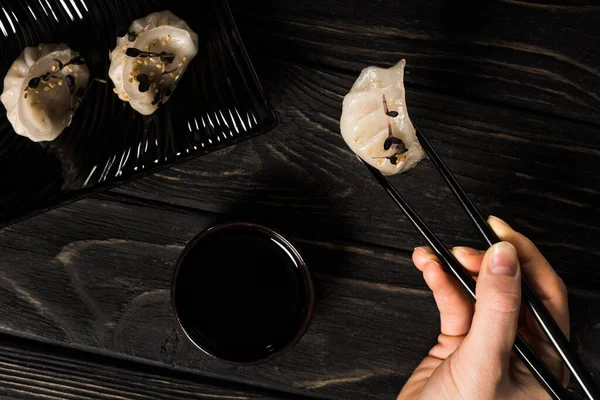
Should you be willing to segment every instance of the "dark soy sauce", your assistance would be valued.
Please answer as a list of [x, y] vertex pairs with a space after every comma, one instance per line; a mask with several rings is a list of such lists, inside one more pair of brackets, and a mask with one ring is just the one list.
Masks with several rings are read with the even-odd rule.
[[294, 344], [304, 332], [310, 315], [312, 303], [312, 287], [305, 265], [294, 250], [286, 247], [291, 245], [268, 229], [247, 224], [235, 224], [220, 227], [201, 235], [190, 244], [182, 256], [174, 284], [173, 301], [181, 324], [191, 340], [208, 353], [217, 357], [234, 362], [249, 363], [263, 360]]

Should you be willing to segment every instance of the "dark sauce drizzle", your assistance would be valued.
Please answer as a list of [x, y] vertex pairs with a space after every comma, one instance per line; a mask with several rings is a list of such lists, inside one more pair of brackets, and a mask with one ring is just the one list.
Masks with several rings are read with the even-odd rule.
[[[172, 53], [160, 52], [161, 53], [144, 51], [131, 47], [126, 50], [126, 56], [131, 57], [139, 57], [143, 58], [154, 57], [159, 57], [161, 61], [167, 66], [174, 62], [175, 54]], [[175, 72], [177, 68], [170, 70], [166, 70], [159, 75], [156, 79], [152, 80], [147, 74], [143, 73], [138, 74], [135, 78], [139, 83], [138, 90], [143, 93], [149, 90], [153, 82], [157, 80], [162, 76]], [[159, 89], [159, 90], [154, 97], [152, 104], [159, 107], [166, 102], [166, 97], [170, 96], [173, 90], [169, 87]], [[129, 41], [132, 41], [132, 35], [135, 32], [129, 32]]]
[[[388, 130], [388, 136], [384, 142], [383, 148], [387, 151], [395, 145], [395, 154], [390, 156], [382, 157], [372, 157], [375, 159], [389, 159], [392, 165], [396, 165], [400, 162], [405, 162], [406, 157], [401, 156], [408, 151], [404, 143], [401, 139], [394, 136], [393, 135], [392, 127], [389, 119], [390, 118], [386, 119]], [[398, 112], [389, 110], [385, 94], [383, 94], [382, 100], [384, 112], [388, 117], [393, 118], [397, 117], [399, 115]]]
[[159, 53], [155, 52], [143, 51], [133, 47], [131, 47], [126, 50], [126, 55], [129, 57], [140, 57], [144, 58], [149, 57], [160, 57], [161, 62], [168, 64], [172, 63], [174, 61], [175, 55], [171, 53], [161, 52]]
[[[37, 89], [42, 82], [48, 82], [52, 79], [62, 79], [55, 75], [55, 73], [71, 65], [84, 65], [86, 63], [82, 56], [77, 55], [64, 64], [61, 60], [55, 59], [53, 60], [57, 62], [56, 68], [43, 74], [43, 75], [36, 77], [30, 79], [25, 89], [24, 98], [27, 98], [29, 89]], [[73, 75], [69, 74], [64, 77], [64, 81], [68, 87], [69, 93], [71, 96], [71, 106], [69, 111], [72, 117], [77, 107], [74, 103], [74, 95], [80, 98], [85, 94], [86, 90], [83, 87], [77, 88], [75, 79]]]

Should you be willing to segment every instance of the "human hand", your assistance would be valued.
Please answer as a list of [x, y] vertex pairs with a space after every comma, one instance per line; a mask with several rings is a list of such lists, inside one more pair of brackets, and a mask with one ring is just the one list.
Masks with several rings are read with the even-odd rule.
[[455, 279], [443, 270], [438, 258], [428, 247], [416, 248], [413, 254], [413, 261], [432, 291], [440, 313], [441, 331], [437, 343], [415, 370], [398, 396], [398, 400], [429, 399], [441, 400], [450, 399], [474, 400], [491, 399], [545, 399], [550, 397], [512, 350], [517, 330], [557, 377], [566, 385], [569, 379], [569, 375], [560, 358], [529, 312], [521, 307], [521, 273], [525, 276], [535, 292], [553, 317], [564, 334], [569, 338], [569, 318], [566, 286], [532, 242], [497, 217], [489, 217], [489, 224], [503, 242], [494, 245], [486, 252], [464, 247], [453, 248], [453, 254], [477, 281], [476, 290], [477, 301], [475, 306]]

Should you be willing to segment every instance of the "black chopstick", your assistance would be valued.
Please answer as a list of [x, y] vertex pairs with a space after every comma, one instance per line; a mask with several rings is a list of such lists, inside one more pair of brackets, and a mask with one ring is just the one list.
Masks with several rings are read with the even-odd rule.
[[[600, 400], [600, 392], [578, 356], [571, 347], [567, 339], [550, 314], [533, 290], [527, 280], [523, 277], [521, 282], [523, 299], [526, 306], [548, 338], [554, 346], [573, 376], [577, 381], [590, 400]], [[500, 241], [499, 239], [462, 188], [451, 172], [447, 167], [419, 128], [415, 125], [417, 138], [426, 154], [440, 173], [471, 219], [487, 242], [489, 246]]]
[[[426, 240], [439, 258], [449, 271], [459, 282], [469, 295], [474, 302], [476, 299], [475, 290], [476, 284], [475, 280], [471, 277], [438, 237], [433, 233], [425, 223], [397, 191], [378, 170], [363, 161], [365, 165], [398, 206]], [[564, 388], [549, 369], [520, 335], [517, 333], [513, 348], [515, 352], [525, 364], [546, 390], [551, 397], [556, 400], [564, 400], [569, 398]]]

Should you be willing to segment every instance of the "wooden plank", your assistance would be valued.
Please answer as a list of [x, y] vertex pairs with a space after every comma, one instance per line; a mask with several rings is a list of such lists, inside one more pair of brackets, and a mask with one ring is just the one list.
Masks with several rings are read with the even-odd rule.
[[[173, 369], [293, 393], [336, 399], [388, 399], [393, 397], [436, 338], [438, 330], [437, 312], [431, 296], [411, 263], [407, 252], [340, 241], [323, 241], [317, 236], [297, 236], [291, 226], [289, 231], [305, 256], [316, 280], [318, 303], [312, 324], [306, 336], [292, 351], [274, 362], [252, 367], [232, 366], [207, 357], [193, 347], [178, 329], [169, 304], [169, 286], [175, 260], [185, 243], [201, 230], [222, 220], [218, 215], [206, 215], [193, 210], [179, 211], [174, 208], [154, 208], [143, 202], [121, 203], [105, 196], [85, 200], [50, 212], [0, 231], [2, 254], [0, 265], [0, 303], [12, 306], [0, 308], [0, 331], [98, 353], [166, 366]], [[573, 343], [597, 375], [600, 371], [600, 354], [595, 342], [600, 324], [599, 310], [593, 306], [600, 298], [598, 293], [571, 287], [570, 301], [573, 308]]]
[[[340, 137], [338, 123], [341, 111], [341, 99], [353, 82], [353, 76], [325, 69], [272, 60], [258, 65], [261, 75], [271, 77], [267, 86], [281, 123], [272, 133], [218, 153], [189, 162], [117, 189], [114, 193], [245, 218], [256, 218], [287, 227], [305, 235], [312, 234], [324, 239], [341, 238], [404, 250], [409, 250], [423, 242], [361, 164], [357, 161]], [[408, 106], [411, 114], [435, 144], [437, 149], [485, 215], [494, 214], [505, 218], [537, 242], [567, 283], [596, 289], [600, 283], [596, 260], [600, 252], [597, 223], [600, 219], [600, 129], [595, 126], [463, 100], [419, 90], [408, 91]], [[393, 180], [431, 225], [449, 245], [469, 244], [482, 245], [472, 226], [431, 164], [426, 160], [414, 170]]]
[[0, 340], [0, 395], [3, 399], [18, 400], [44, 399], [103, 400], [146, 400], [195, 399], [239, 400], [254, 399], [280, 399], [291, 398], [284, 393], [267, 391], [215, 380], [144, 365], [57, 347], [1, 335]]
[[268, 2], [258, 4], [236, 0], [231, 1], [246, 44], [255, 58], [264, 56], [281, 58], [301, 63], [309, 62], [356, 73], [369, 64], [391, 65], [403, 58], [408, 59], [406, 84], [412, 89], [418, 87], [495, 104], [503, 104], [596, 123], [600, 122], [600, 54], [597, 50], [597, 22], [600, 17], [600, 5], [563, 0], [551, 5], [522, 1], [505, 0], [494, 2], [464, 1], [460, 3], [405, 1], [400, 4], [392, 0], [383, 0], [376, 3], [354, 0], [341, 3], [315, 0], [295, 1], [278, 1], [276, 6]]
[[[408, 58], [408, 107], [486, 215], [493, 213], [507, 218], [537, 242], [569, 286], [574, 345], [596, 376], [600, 377], [598, 268], [599, 166], [599, 72], [594, 30], [600, 7], [588, 3], [555, 1], [551, 4], [506, 0], [492, 4], [470, 2], [467, 15], [436, 3], [399, 4], [384, 0], [374, 11], [371, 3], [351, 0], [342, 7], [319, 1], [251, 4], [233, 0], [243, 36], [281, 121], [277, 131], [217, 154], [199, 159], [113, 191], [111, 195], [92, 198], [45, 214], [0, 231], [0, 305], [0, 332], [169, 368], [178, 371], [297, 394], [331, 398], [391, 399], [434, 341], [438, 329], [435, 305], [409, 259], [409, 251], [422, 241], [341, 142], [338, 132], [341, 100], [362, 67], [369, 64], [389, 65], [402, 57]], [[222, 220], [250, 218], [284, 230], [300, 245], [316, 277], [319, 303], [309, 332], [295, 349], [277, 361], [257, 367], [234, 367], [206, 357], [191, 346], [177, 327], [169, 306], [168, 290], [173, 264], [183, 245], [201, 230]], [[428, 162], [395, 181], [448, 244], [477, 244], [477, 237]], [[107, 396], [122, 385], [112, 372], [103, 371], [103, 389], [94, 388], [71, 374], [59, 398]], [[0, 364], [6, 396], [19, 396], [8, 380], [33, 387], [26, 395], [49, 396], [59, 382], [53, 374], [42, 375], [37, 385]], [[255, 392], [240, 386], [224, 392], [208, 384], [200, 392], [253, 397]], [[25, 360], [21, 351], [15, 357], [44, 371], [56, 359]], [[166, 385], [156, 384], [155, 393], [171, 397]], [[136, 384], [140, 377], [120, 370], [118, 374]], [[11, 350], [0, 345], [0, 362], [6, 362]], [[177, 390], [187, 386], [173, 377]], [[86, 380], [94, 373], [82, 366]]]

